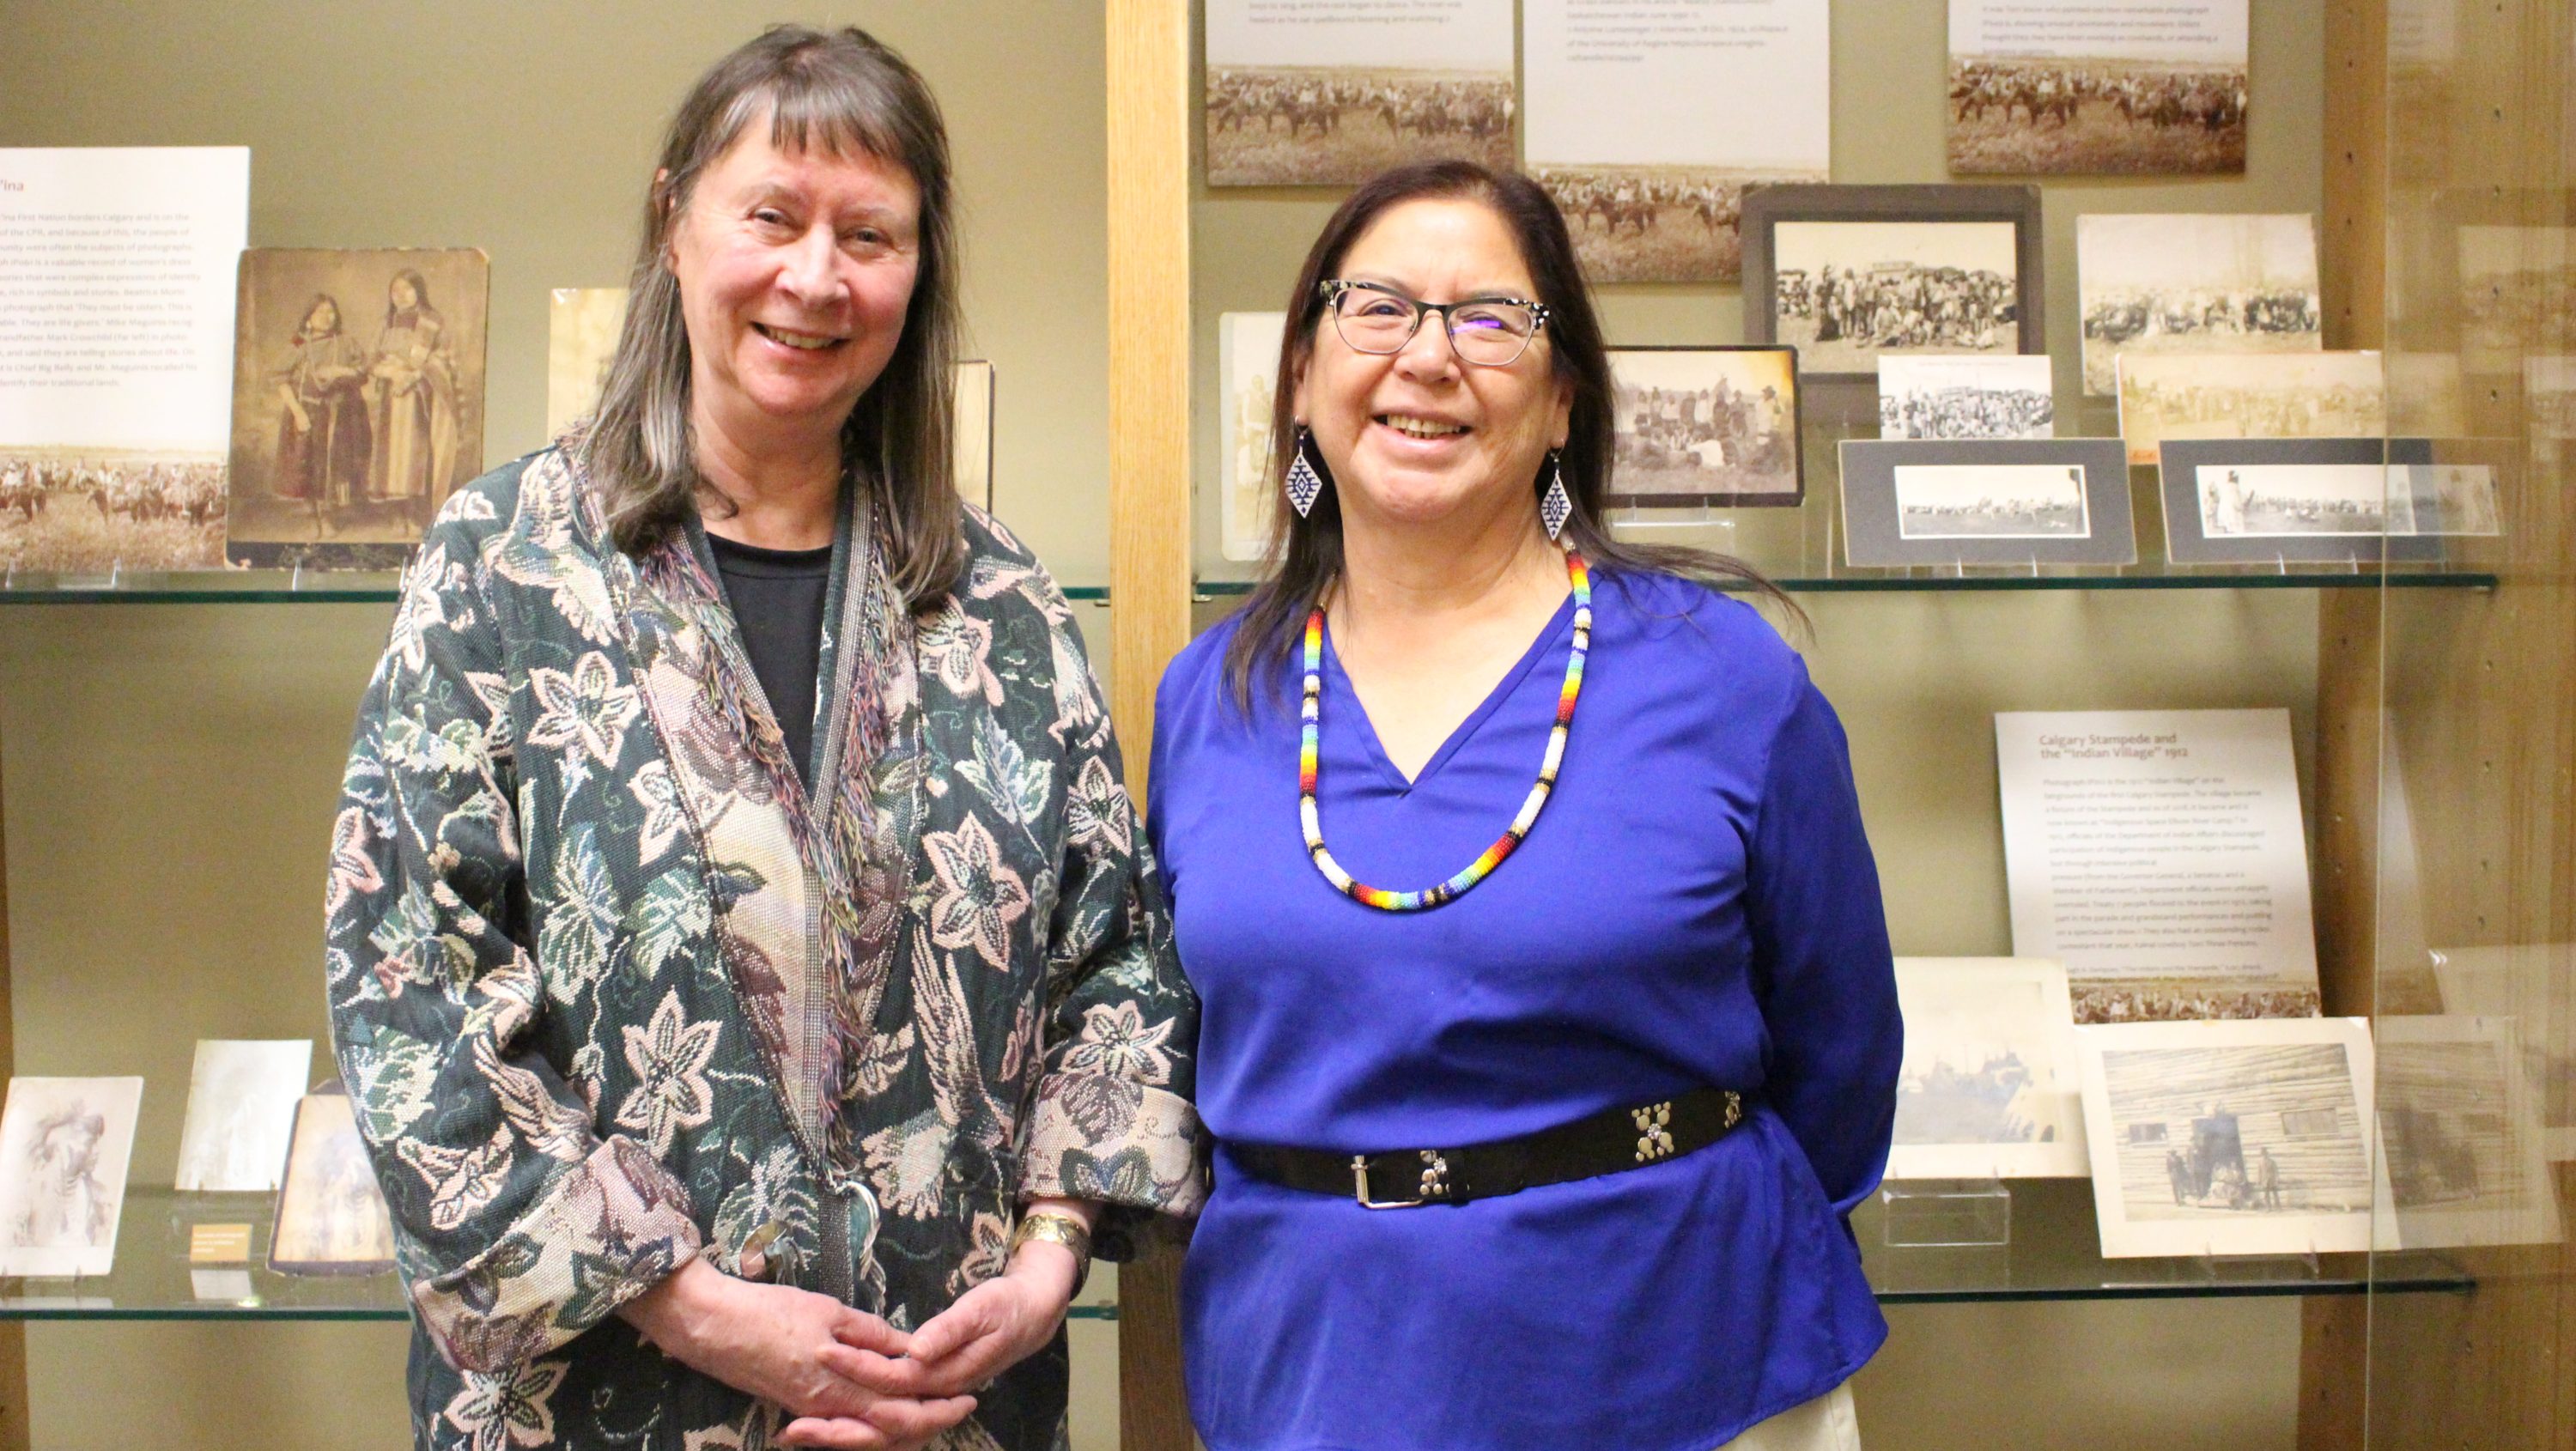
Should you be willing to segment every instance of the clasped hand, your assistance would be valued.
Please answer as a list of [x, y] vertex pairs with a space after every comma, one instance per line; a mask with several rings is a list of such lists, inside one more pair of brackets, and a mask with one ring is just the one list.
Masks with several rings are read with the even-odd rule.
[[823, 1294], [736, 1279], [697, 1259], [625, 1308], [624, 1315], [648, 1339], [691, 1368], [783, 1408], [794, 1419], [779, 1435], [780, 1444], [850, 1451], [917, 1451], [968, 1416], [977, 1404], [971, 1392], [1049, 1341], [1070, 1300], [1075, 1266], [1070, 1253], [1050, 1243], [1025, 1246], [1008, 1272], [971, 1290], [944, 1312], [909, 1334]]

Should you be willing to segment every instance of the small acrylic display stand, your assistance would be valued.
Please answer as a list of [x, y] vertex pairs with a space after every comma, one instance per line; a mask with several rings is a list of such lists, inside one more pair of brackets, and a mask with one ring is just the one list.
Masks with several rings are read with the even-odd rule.
[[1984, 1178], [1887, 1181], [1881, 1186], [1883, 1240], [1889, 1247], [1950, 1248], [2002, 1247], [2011, 1243], [2012, 1195], [2001, 1177]]

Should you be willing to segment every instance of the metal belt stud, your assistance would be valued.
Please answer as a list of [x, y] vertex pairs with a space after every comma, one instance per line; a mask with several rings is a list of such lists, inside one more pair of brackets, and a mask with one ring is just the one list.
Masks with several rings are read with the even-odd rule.
[[1419, 1197], [1425, 1200], [1445, 1198], [1449, 1193], [1448, 1167], [1443, 1156], [1435, 1150], [1419, 1150], [1424, 1166], [1420, 1179]]
[[1731, 1130], [1740, 1122], [1742, 1115], [1742, 1098], [1739, 1092], [1729, 1089], [1724, 1096], [1725, 1103], [1723, 1125], [1725, 1129]]
[[1671, 1105], [1668, 1101], [1650, 1106], [1631, 1110], [1629, 1114], [1640, 1132], [1634, 1160], [1642, 1165], [1672, 1154], [1675, 1144], [1668, 1130], [1671, 1117]]

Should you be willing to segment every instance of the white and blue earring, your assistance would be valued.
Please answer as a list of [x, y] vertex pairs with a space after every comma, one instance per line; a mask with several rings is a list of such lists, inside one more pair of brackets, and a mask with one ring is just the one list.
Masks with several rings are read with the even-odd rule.
[[1541, 519], [1547, 535], [1552, 542], [1558, 541], [1573, 511], [1572, 501], [1564, 483], [1558, 449], [1550, 449], [1546, 465], [1548, 482], [1541, 496]]
[[1311, 458], [1313, 446], [1311, 429], [1301, 425], [1297, 431], [1290, 464], [1285, 477], [1285, 488], [1289, 501], [1300, 518], [1308, 517], [1324, 485], [1323, 475]]

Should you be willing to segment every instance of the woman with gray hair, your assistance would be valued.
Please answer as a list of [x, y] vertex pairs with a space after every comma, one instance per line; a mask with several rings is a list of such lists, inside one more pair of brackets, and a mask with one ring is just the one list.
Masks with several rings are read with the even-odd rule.
[[674, 118], [650, 192], [628, 314], [598, 411], [560, 441], [459, 491], [426, 535], [362, 711], [334, 836], [328, 907], [329, 994], [338, 1056], [390, 1207], [416, 1325], [410, 1384], [418, 1444], [451, 1447], [999, 1446], [1059, 1445], [1068, 1376], [1061, 1320], [1095, 1243], [1114, 1254], [1157, 1216], [1193, 1214], [1204, 1190], [1201, 1130], [1190, 1101], [1196, 1020], [1099, 696], [1061, 591], [1007, 530], [954, 495], [949, 404], [959, 305], [947, 140], [920, 76], [864, 32], [778, 28], [703, 76]]

